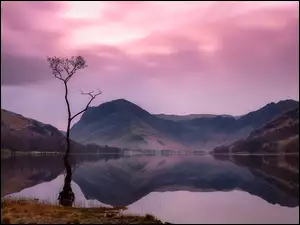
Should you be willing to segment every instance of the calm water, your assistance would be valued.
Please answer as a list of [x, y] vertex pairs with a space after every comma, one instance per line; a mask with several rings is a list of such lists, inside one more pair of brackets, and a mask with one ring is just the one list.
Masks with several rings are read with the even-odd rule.
[[[72, 187], [76, 197], [76, 204], [87, 206], [107, 205], [112, 206], [128, 206], [128, 213], [137, 213], [141, 214], [150, 213], [162, 220], [174, 223], [299, 223], [299, 156], [217, 156], [219, 157], [194, 155], [184, 156], [140, 156], [124, 157], [107, 155], [105, 156], [76, 156], [72, 160], [74, 170]], [[1, 196], [10, 196], [34, 197], [55, 202], [63, 184], [63, 166], [61, 157], [55, 156], [41, 156], [37, 157], [16, 157], [1, 160]]]

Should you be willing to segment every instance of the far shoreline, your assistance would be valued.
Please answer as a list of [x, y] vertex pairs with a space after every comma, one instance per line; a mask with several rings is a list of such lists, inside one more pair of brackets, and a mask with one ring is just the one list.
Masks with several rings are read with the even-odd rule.
[[[199, 156], [197, 155], [204, 156], [202, 155], [220, 156], [218, 155], [225, 156], [231, 155], [236, 156], [260, 156], [293, 155], [299, 155], [299, 152], [291, 152], [287, 153], [283, 152], [275, 153], [242, 153], [244, 152], [238, 153], [215, 153], [210, 151], [208, 152], [173, 152], [165, 153], [160, 150], [147, 153], [148, 152], [141, 152], [133, 150], [129, 154], [123, 153], [112, 153], [106, 152], [100, 153], [102, 152], [96, 153], [70, 153], [70, 155], [110, 155], [131, 156], [139, 155], [164, 156], [170, 156], [195, 155]], [[1, 158], [17, 157], [22, 156], [55, 156], [64, 155], [64, 152], [53, 152], [31, 151], [26, 152], [22, 151], [16, 151], [4, 149], [1, 149]]]

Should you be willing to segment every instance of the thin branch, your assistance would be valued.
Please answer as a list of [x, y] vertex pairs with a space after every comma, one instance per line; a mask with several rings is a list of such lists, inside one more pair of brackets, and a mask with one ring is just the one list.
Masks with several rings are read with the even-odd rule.
[[91, 96], [92, 99], [93, 97], [92, 93], [94, 93], [94, 90], [90, 92], [83, 92], [81, 89], [81, 94], [83, 95], [87, 95]]
[[[68, 82], [72, 76], [76, 73], [77, 70], [83, 69], [86, 67], [87, 67], [85, 59], [81, 56], [75, 56], [77, 57], [72, 56], [69, 60], [68, 58], [52, 57], [47, 56], [47, 60], [49, 63], [50, 68], [52, 69], [52, 73], [55, 77], [56, 78], [61, 80], [65, 82]], [[65, 78], [62, 76], [62, 72], [64, 72], [66, 73], [66, 77]]]
[[75, 74], [77, 70], [83, 69], [87, 67], [86, 62], [83, 57], [79, 56], [75, 57], [72, 57], [71, 60], [68, 60], [67, 63], [73, 65], [73, 68], [69, 74], [68, 72], [68, 77], [66, 78], [66, 82], [68, 82], [71, 77]]
[[76, 71], [75, 66], [69, 74], [68, 72], [68, 75], [66, 79], [66, 81], [67, 83], [72, 76], [73, 76]]
[[73, 116], [71, 117], [70, 121], [71, 121], [77, 116], [86, 111], [91, 103], [96, 97], [102, 93], [98, 88], [98, 92], [96, 94], [92, 94], [95, 92], [93, 91], [89, 92], [85, 92], [81, 91], [81, 94], [84, 95], [88, 95], [92, 98], [90, 100], [84, 109], [79, 112]]
[[[61, 73], [59, 71], [55, 71], [53, 74], [54, 74], [55, 78], [59, 79], [59, 80], [65, 81], [65, 79], [63, 79]], [[57, 75], [57, 74], [59, 74]], [[60, 75], [58, 76], [58, 75]]]
[[69, 72], [68, 68], [64, 66], [65, 67], [63, 67], [67, 74], [69, 74]]

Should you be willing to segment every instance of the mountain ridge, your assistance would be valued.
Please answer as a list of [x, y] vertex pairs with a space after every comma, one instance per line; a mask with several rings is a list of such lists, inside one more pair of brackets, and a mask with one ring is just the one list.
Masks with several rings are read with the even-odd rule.
[[[93, 151], [109, 151], [109, 148], [99, 146], [111, 146], [113, 150], [118, 152], [117, 148], [123, 148], [147, 150], [211, 150], [219, 146], [232, 144], [237, 140], [246, 138], [256, 129], [260, 128], [268, 122], [287, 111], [288, 109], [299, 108], [299, 102], [292, 100], [285, 100], [274, 103], [270, 103], [259, 109], [248, 113], [237, 118], [236, 117], [217, 115], [179, 120], [166, 119], [150, 113], [135, 104], [124, 99], [117, 99], [97, 106], [91, 107], [84, 113], [81, 118], [71, 129], [70, 133], [75, 150], [73, 151], [87, 151], [86, 146], [92, 146]], [[1, 108], [1, 137], [3, 141], [1, 143], [1, 148], [22, 151], [32, 151], [44, 149], [47, 151], [56, 151], [62, 148], [62, 143], [65, 137], [65, 132], [61, 131], [49, 124], [45, 124], [38, 121]]]
[[134, 149], [165, 150], [184, 150], [204, 148], [211, 149], [221, 144], [228, 144], [245, 137], [254, 129], [260, 126], [289, 109], [297, 107], [299, 102], [292, 100], [285, 100], [274, 103], [270, 103], [260, 109], [248, 113], [243, 116], [236, 117], [218, 115], [210, 117], [201, 117], [188, 119], [178, 120], [167, 119], [148, 112], [137, 105], [124, 99], [119, 99], [104, 103], [97, 106], [91, 107], [83, 114], [81, 118], [71, 129], [70, 136], [81, 143], [92, 143], [100, 145], [108, 145], [116, 147], [124, 147]]

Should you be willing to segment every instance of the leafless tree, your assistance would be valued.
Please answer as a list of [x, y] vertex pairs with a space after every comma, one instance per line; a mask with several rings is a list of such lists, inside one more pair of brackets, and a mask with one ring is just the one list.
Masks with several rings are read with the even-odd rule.
[[81, 56], [73, 56], [69, 59], [70, 58], [62, 58], [54, 56], [55, 57], [47, 57], [47, 60], [54, 76], [56, 78], [62, 81], [64, 85], [65, 91], [65, 96], [64, 96], [67, 107], [68, 113], [68, 119], [66, 137], [66, 149], [64, 157], [64, 162], [66, 173], [63, 190], [60, 192], [59, 197], [60, 204], [63, 206], [72, 206], [75, 199], [75, 197], [71, 187], [72, 174], [72, 170], [68, 160], [69, 155], [71, 147], [70, 144], [70, 129], [72, 120], [87, 110], [92, 101], [99, 95], [102, 93], [99, 89], [97, 92], [92, 91], [90, 92], [80, 92], [84, 95], [89, 95], [90, 99], [85, 108], [79, 112], [71, 116], [71, 112], [70, 103], [68, 97], [68, 84], [69, 80], [73, 77], [76, 72], [83, 69], [87, 67], [85, 59]]

